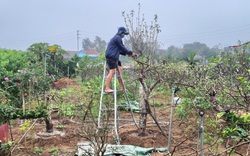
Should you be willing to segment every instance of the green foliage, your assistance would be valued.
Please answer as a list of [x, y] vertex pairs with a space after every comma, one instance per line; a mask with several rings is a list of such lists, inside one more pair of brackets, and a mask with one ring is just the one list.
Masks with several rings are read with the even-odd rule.
[[182, 120], [184, 119], [188, 119], [188, 118], [190, 114], [191, 112], [192, 114], [192, 110], [194, 106], [193, 105], [192, 100], [191, 100], [187, 98], [183, 98], [181, 102], [178, 106], [178, 107], [175, 108], [175, 112], [176, 116]]
[[34, 150], [33, 154], [34, 152], [34, 155], [42, 155], [43, 151], [43, 147], [35, 147]]
[[10, 115], [11, 119], [18, 119], [16, 118], [25, 119], [33, 119], [40, 118], [44, 118], [48, 116], [47, 111], [48, 110], [37, 108], [39, 109], [33, 110], [26, 110], [24, 114], [23, 111], [24, 110], [19, 109], [15, 109], [15, 112], [12, 112]]
[[95, 116], [99, 115], [98, 114], [99, 104], [101, 89], [102, 77], [95, 77], [87, 81], [85, 81], [81, 84], [78, 82], [80, 85], [76, 87], [64, 88], [56, 92], [54, 96], [56, 97], [55, 102], [55, 107], [59, 108], [60, 112], [59, 114], [63, 116], [76, 116], [80, 117], [84, 116], [85, 112], [87, 111], [91, 111], [91, 113]]
[[[218, 139], [218, 134], [219, 136], [221, 132], [220, 125], [219, 121], [217, 120], [213, 117], [205, 116], [204, 121], [205, 119], [204, 124], [205, 122], [204, 138], [204, 143], [208, 144], [212, 144], [217, 137]], [[205, 113], [206, 115], [206, 112]]]
[[10, 154], [10, 151], [11, 147], [15, 144], [11, 141], [6, 142], [8, 143], [2, 144], [0, 146], [0, 156], [5, 156]]
[[[68, 67], [70, 64], [71, 68], [75, 68], [77, 62], [72, 62], [78, 60], [76, 59], [70, 62], [68, 62], [69, 64], [64, 64], [63, 56], [62, 55], [66, 53], [59, 45], [50, 46], [46, 43], [39, 43], [31, 45], [28, 50], [31, 52], [26, 52], [10, 50], [0, 50], [1, 57], [0, 60], [0, 92], [1, 94], [0, 103], [6, 103], [14, 111], [6, 111], [7, 107], [2, 108], [6, 110], [0, 112], [4, 118], [1, 118], [1, 122], [6, 122], [6, 120], [20, 118], [26, 119], [35, 118], [46, 117], [47, 113], [45, 109], [43, 109], [47, 106], [42, 106], [44, 98], [44, 93], [51, 89], [52, 82], [57, 78], [63, 75], [67, 65]], [[32, 110], [27, 110], [23, 111], [18, 109], [19, 108], [23, 107], [25, 109], [26, 103], [30, 103], [37, 100], [38, 108], [37, 106]], [[71, 64], [75, 64], [74, 66]], [[34, 109], [38, 109], [37, 111]]]
[[185, 109], [184, 104], [183, 106], [182, 104], [178, 106], [175, 110], [175, 112], [176, 116], [182, 120], [188, 117], [188, 113]]
[[79, 63], [79, 68], [77, 69], [81, 74], [82, 82], [83, 82], [96, 77], [97, 76], [99, 76], [103, 74], [103, 70], [104, 56], [104, 51], [98, 58], [94, 59], [88, 56], [84, 56], [78, 63]]
[[210, 59], [210, 75], [212, 80], [213, 78], [213, 85], [214, 85], [221, 96], [220, 99], [221, 104], [225, 105], [225, 104], [230, 107], [236, 107], [240, 106], [242, 107], [247, 111], [249, 111], [250, 106], [248, 101], [249, 89], [249, 71], [250, 67], [249, 60], [249, 51], [247, 51], [247, 47], [243, 47], [239, 48], [236, 48], [230, 51], [225, 51], [221, 53], [218, 57]]
[[247, 139], [248, 135], [248, 133], [243, 129], [239, 127], [232, 128], [228, 127], [224, 129], [222, 133], [222, 136], [225, 138], [231, 138], [237, 141], [244, 139]]
[[61, 130], [62, 129], [65, 127], [59, 122], [58, 123], [56, 128]]
[[8, 99], [8, 103], [16, 107], [21, 107], [23, 100], [23, 98], [27, 97], [31, 98], [33, 96], [28, 94], [28, 93], [36, 95], [47, 90], [51, 89], [51, 84], [53, 80], [53, 76], [49, 75], [45, 75], [42, 67], [40, 63], [34, 57], [33, 53], [18, 51], [4, 50], [0, 50], [1, 57], [0, 60], [1, 64], [0, 67], [1, 71], [0, 76], [1, 83], [0, 84], [0, 90], [2, 90], [4, 97]]
[[247, 139], [249, 135], [250, 127], [250, 114], [248, 113], [241, 116], [240, 116], [234, 111], [232, 112], [222, 112], [217, 114], [217, 117], [220, 118], [224, 118], [226, 121], [228, 126], [223, 130], [222, 135], [225, 138], [232, 138], [236, 140]]
[[87, 82], [83, 83], [83, 90], [85, 94], [90, 96], [85, 98], [89, 98], [88, 101], [92, 99], [93, 99], [92, 105], [91, 107], [91, 111], [94, 116], [98, 116], [99, 106], [98, 108], [99, 104], [100, 96], [102, 84], [102, 77], [96, 77], [92, 79]]
[[8, 106], [10, 105], [0, 104], [0, 116], [1, 116], [0, 120], [0, 124], [3, 123], [9, 122], [7, 121], [11, 119], [10, 117], [11, 111], [12, 113], [14, 109], [12, 108], [14, 107]]
[[49, 51], [49, 44], [47, 43], [35, 43], [31, 45], [28, 49], [28, 51], [32, 52], [37, 56], [35, 57], [39, 60], [37, 61], [41, 61], [43, 60], [45, 55], [42, 54]]
[[51, 152], [51, 156], [58, 156], [58, 153], [59, 151], [57, 147], [52, 147], [49, 151], [50, 154]]
[[[69, 68], [68, 60], [67, 62], [64, 62], [63, 57], [64, 54], [68, 54], [67, 53], [63, 48], [62, 50], [61, 46], [56, 44], [51, 46], [47, 43], [33, 43], [28, 49], [28, 51], [32, 52], [36, 57], [39, 63], [43, 64], [44, 72], [45, 75], [53, 75], [55, 79], [57, 79], [67, 75], [67, 66], [67, 64]], [[72, 68], [76, 67], [71, 65], [70, 67]]]
[[187, 61], [190, 67], [190, 68], [194, 68], [194, 66], [196, 66], [198, 61], [196, 60], [195, 59], [196, 54], [197, 56], [197, 52], [196, 51], [192, 51], [191, 50], [190, 55], [188, 58], [187, 56], [183, 59], [186, 61]]
[[[9, 103], [14, 104], [20, 103], [20, 99], [19, 88], [17, 85], [19, 81], [20, 77], [18, 77], [18, 72], [30, 66], [30, 60], [29, 58], [31, 57], [29, 53], [20, 51], [10, 50], [0, 50], [0, 56], [1, 54], [0, 61], [0, 90], [4, 91], [3, 92], [4, 97], [6, 97], [7, 98]], [[7, 77], [7, 81], [6, 79]]]
[[136, 112], [139, 112], [140, 111], [139, 106], [137, 101], [129, 101], [130, 105], [130, 108], [126, 106], [128, 105], [127, 102], [128, 101], [123, 101], [125, 100], [121, 101], [121, 103], [119, 103], [118, 109], [120, 110], [124, 110], [129, 111], [130, 109]]
[[22, 69], [28, 66], [30, 62], [27, 60], [29, 60], [28, 58], [30, 54], [26, 52], [13, 50], [4, 50], [0, 49], [0, 55], [1, 53], [0, 62], [0, 67], [1, 71], [0, 76], [2, 81], [4, 77], [12, 77], [17, 71]]
[[0, 113], [1, 117], [0, 119], [0, 123], [6, 123], [8, 120], [20, 118], [21, 119], [29, 119], [42, 118], [47, 117], [47, 110], [46, 110], [42, 108], [38, 108], [34, 110], [27, 110], [26, 109], [25, 114], [22, 109], [20, 109], [13, 107], [9, 105], [4, 104], [0, 104]]
[[[59, 68], [63, 69], [62, 71], [64, 76], [66, 77], [75, 78], [77, 75], [78, 70], [77, 72], [77, 70], [78, 66], [77, 68], [77, 63], [80, 62], [81, 58], [76, 55], [74, 56], [69, 60], [64, 60], [64, 64]], [[66, 69], [67, 69], [69, 70], [64, 70]]]
[[67, 104], [69, 105], [65, 105], [63, 106], [61, 112], [62, 110], [62, 115], [69, 116], [77, 115], [75, 113], [76, 108], [75, 105], [71, 104]]
[[24, 131], [28, 130], [31, 124], [31, 121], [30, 120], [26, 120], [21, 124], [19, 129], [23, 131]]
[[[236, 81], [237, 79], [240, 84], [241, 88], [240, 89], [239, 88], [240, 92], [246, 93], [250, 93], [250, 85], [249, 78], [248, 77], [238, 76], [240, 77], [236, 77]], [[250, 72], [249, 73], [250, 70], [248, 70], [249, 74]]]
[[210, 109], [211, 108], [211, 104], [203, 97], [196, 97], [194, 101], [195, 106], [202, 109]]

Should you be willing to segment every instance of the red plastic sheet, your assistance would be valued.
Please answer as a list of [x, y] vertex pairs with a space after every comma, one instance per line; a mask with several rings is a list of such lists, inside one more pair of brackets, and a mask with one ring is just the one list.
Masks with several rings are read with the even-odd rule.
[[3, 142], [1, 143], [5, 143], [8, 142], [9, 138], [9, 128], [8, 123], [1, 125], [0, 128], [0, 140]]

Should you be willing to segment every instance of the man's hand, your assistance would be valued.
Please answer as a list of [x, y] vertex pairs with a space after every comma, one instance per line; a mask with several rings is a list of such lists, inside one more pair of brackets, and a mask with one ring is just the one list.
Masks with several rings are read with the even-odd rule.
[[132, 55], [128, 55], [134, 58], [138, 56], [134, 53], [130, 54]]

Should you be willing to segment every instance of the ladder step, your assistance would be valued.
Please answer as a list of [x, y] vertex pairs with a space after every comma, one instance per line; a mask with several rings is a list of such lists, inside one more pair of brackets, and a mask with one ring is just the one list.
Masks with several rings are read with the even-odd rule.
[[105, 109], [101, 109], [101, 111], [114, 111], [116, 109], [112, 108], [109, 108]]
[[[113, 124], [114, 123], [114, 119], [111, 120], [109, 119], [110, 120], [102, 119], [103, 122], [105, 122], [109, 121], [109, 124]], [[133, 119], [125, 119], [119, 118], [121, 119], [117, 119], [117, 121], [133, 121]]]
[[113, 92], [103, 92], [104, 95], [111, 94], [115, 93]]
[[98, 129], [113, 129], [115, 127], [113, 126], [102, 126], [98, 127]]
[[120, 121], [133, 121], [133, 119], [117, 119]]
[[[113, 94], [115, 92], [105, 92], [104, 90], [103, 94], [105, 95], [109, 94]], [[120, 91], [122, 90], [117, 90], [117, 94], [119, 92], [124, 92], [124, 90]]]

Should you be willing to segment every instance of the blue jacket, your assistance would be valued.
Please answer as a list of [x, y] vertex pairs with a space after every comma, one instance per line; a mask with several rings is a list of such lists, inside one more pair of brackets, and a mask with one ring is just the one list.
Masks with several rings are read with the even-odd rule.
[[132, 54], [132, 51], [128, 50], [123, 44], [122, 39], [120, 35], [116, 34], [110, 41], [106, 50], [106, 59], [112, 59], [117, 61], [118, 59], [119, 61], [119, 55], [122, 54], [120, 55]]

